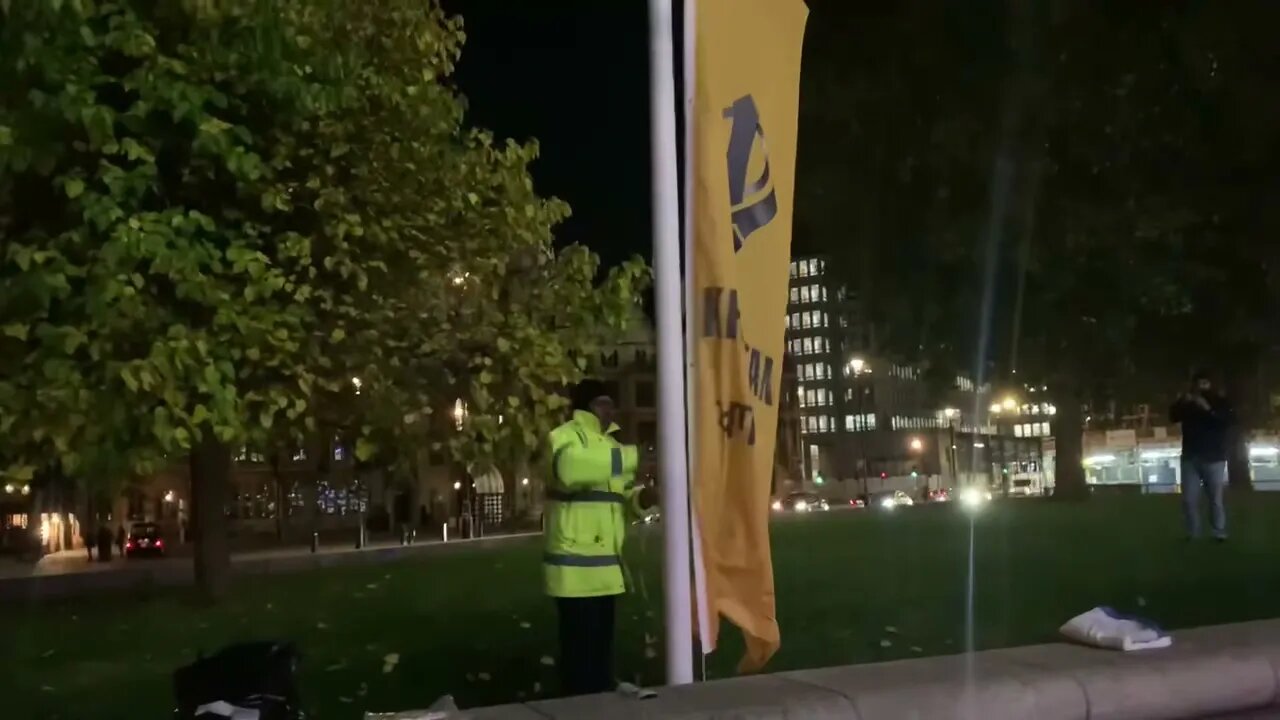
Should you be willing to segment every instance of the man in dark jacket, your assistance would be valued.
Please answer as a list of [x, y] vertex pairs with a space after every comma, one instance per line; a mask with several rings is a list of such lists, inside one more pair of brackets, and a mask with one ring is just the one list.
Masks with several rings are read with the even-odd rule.
[[1208, 373], [1199, 370], [1193, 377], [1190, 390], [1178, 397], [1170, 409], [1170, 421], [1182, 425], [1181, 482], [1182, 500], [1187, 532], [1191, 539], [1200, 536], [1201, 516], [1199, 508], [1202, 488], [1208, 492], [1212, 532], [1215, 539], [1225, 541], [1227, 536], [1224, 496], [1229, 439], [1234, 421], [1233, 411], [1227, 399], [1214, 388]]

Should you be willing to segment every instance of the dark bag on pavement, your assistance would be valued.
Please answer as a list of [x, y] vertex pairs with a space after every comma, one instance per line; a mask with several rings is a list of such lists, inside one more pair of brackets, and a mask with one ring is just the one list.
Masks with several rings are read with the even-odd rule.
[[257, 642], [231, 645], [208, 657], [200, 657], [193, 663], [174, 672], [174, 688], [177, 705], [174, 716], [180, 720], [212, 720], [226, 718], [252, 717], [256, 720], [299, 720], [303, 718], [297, 687], [298, 650], [291, 642]]

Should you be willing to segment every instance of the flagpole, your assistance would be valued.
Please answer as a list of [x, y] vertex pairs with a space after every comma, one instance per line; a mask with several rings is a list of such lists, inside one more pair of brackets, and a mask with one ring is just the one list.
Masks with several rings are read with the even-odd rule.
[[662, 524], [664, 535], [664, 570], [667, 683], [673, 685], [691, 683], [693, 676], [690, 569], [689, 497], [685, 403], [679, 196], [676, 137], [672, 0], [649, 0], [652, 220], [658, 357], [659, 473], [662, 489]]
[[[698, 466], [695, 417], [697, 396], [696, 331], [693, 310], [696, 306], [694, 262], [694, 176], [693, 172], [695, 100], [697, 93], [696, 58], [697, 40], [697, 0], [683, 0], [683, 80], [684, 142], [683, 197], [685, 211], [683, 219], [686, 325], [685, 343], [687, 348], [685, 381], [688, 431], [686, 442], [689, 478], [693, 478]], [[704, 657], [701, 679], [705, 681], [705, 657], [714, 647], [708, 609], [705, 567], [695, 498], [690, 501], [690, 530], [694, 594], [700, 651]]]

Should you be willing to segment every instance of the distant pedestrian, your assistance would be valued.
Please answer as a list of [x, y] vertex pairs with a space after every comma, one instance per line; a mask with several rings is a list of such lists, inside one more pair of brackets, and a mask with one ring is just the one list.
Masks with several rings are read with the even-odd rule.
[[86, 523], [80, 525], [80, 536], [87, 553], [87, 558], [91, 563], [93, 560], [93, 556], [94, 534], [89, 525]]
[[1227, 480], [1227, 460], [1232, 429], [1235, 421], [1233, 409], [1225, 396], [1216, 390], [1207, 372], [1197, 371], [1193, 376], [1190, 389], [1178, 397], [1170, 408], [1170, 421], [1182, 425], [1181, 480], [1182, 502], [1188, 538], [1197, 538], [1201, 533], [1200, 499], [1202, 491], [1207, 492], [1211, 518], [1211, 528], [1214, 538], [1222, 543], [1227, 537], [1224, 491]]
[[125, 529], [123, 525], [118, 525], [115, 537], [115, 545], [118, 553], [123, 559], [127, 537]]

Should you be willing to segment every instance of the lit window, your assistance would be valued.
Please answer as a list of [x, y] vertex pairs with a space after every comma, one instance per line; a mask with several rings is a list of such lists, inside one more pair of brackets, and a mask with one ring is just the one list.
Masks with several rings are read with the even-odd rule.
[[792, 329], [791, 316], [787, 315], [784, 319], [785, 328], [788, 330]]
[[829, 432], [831, 428], [830, 425], [830, 421], [828, 416], [822, 416], [818, 419], [820, 420], [819, 427], [821, 432]]
[[791, 317], [792, 328], [800, 328], [800, 313], [793, 313]]
[[790, 302], [794, 303], [798, 302], [799, 298], [799, 288], [793, 286], [790, 289]]
[[805, 393], [806, 398], [807, 402], [807, 406], [812, 406], [816, 404], [816, 394], [814, 389], [807, 389]]
[[1019, 424], [1014, 426], [1014, 431], [1015, 437], [1019, 437], [1019, 438], [1024, 436], [1024, 424]]
[[1049, 423], [1043, 422], [1039, 423], [1040, 429], [1040, 435], [1046, 437], [1050, 435]]
[[821, 289], [821, 300], [825, 303], [828, 299], [828, 290], [824, 285]]
[[808, 303], [811, 301], [810, 288], [809, 286], [804, 286], [799, 289], [799, 295], [801, 303]]
[[828, 327], [828, 315], [825, 311], [821, 313], [821, 327], [825, 328]]
[[790, 277], [795, 278], [797, 275], [797, 263], [793, 261], [790, 264]]
[[800, 314], [801, 320], [801, 327], [806, 328], [812, 327], [812, 319], [810, 313], [806, 312]]
[[817, 405], [824, 406], [828, 404], [827, 399], [827, 388], [817, 388], [816, 395]]
[[809, 275], [816, 276], [820, 274], [820, 267], [818, 259], [808, 259]]
[[812, 338], [808, 337], [804, 337], [802, 341], [803, 354], [809, 354], [814, 351]]

